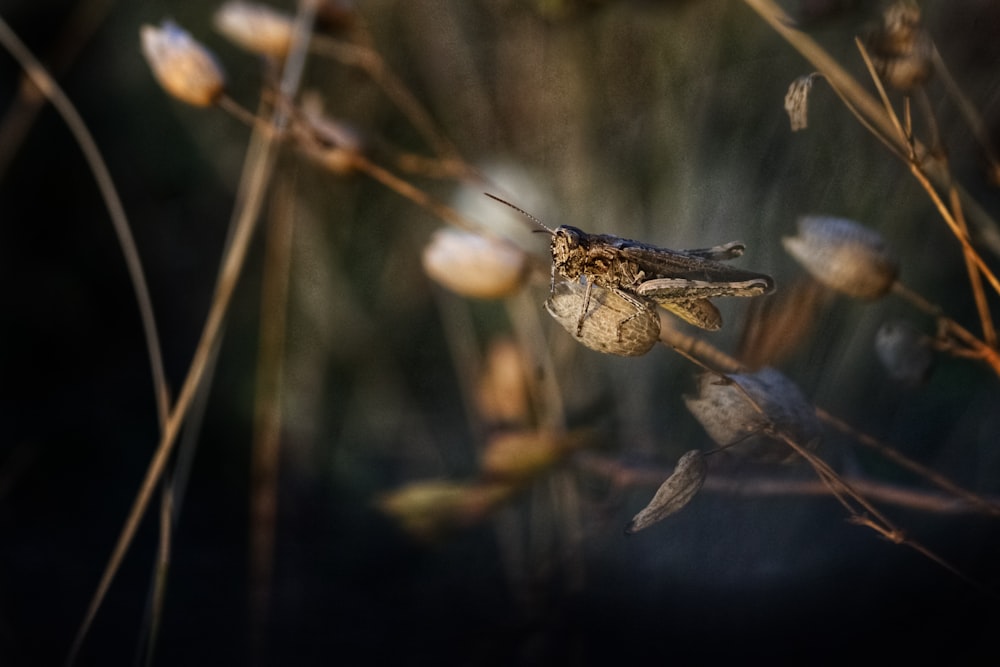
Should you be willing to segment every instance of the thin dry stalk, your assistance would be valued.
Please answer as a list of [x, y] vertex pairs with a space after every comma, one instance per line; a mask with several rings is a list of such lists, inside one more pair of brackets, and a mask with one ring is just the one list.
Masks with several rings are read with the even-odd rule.
[[[997, 348], [997, 336], [985, 292], [981, 273], [976, 264], [974, 257], [970, 256], [969, 252], [963, 245], [963, 254], [983, 332], [983, 339], [987, 346]], [[968, 234], [968, 229], [962, 209], [960, 197], [953, 186], [949, 190], [949, 200], [957, 226], [963, 233]]]
[[946, 90], [956, 105], [961, 115], [968, 125], [974, 137], [981, 147], [987, 160], [990, 164], [992, 180], [996, 184], [1000, 184], [1000, 163], [989, 137], [989, 133], [983, 120], [975, 106], [965, 95], [955, 80], [935, 45], [932, 44], [931, 57], [935, 74], [943, 83]]
[[993, 347], [989, 346], [955, 321], [945, 315], [941, 307], [930, 302], [898, 281], [892, 285], [892, 292], [923, 312], [937, 319], [939, 328], [942, 333], [951, 337], [964, 347], [956, 348], [950, 345], [944, 346], [942, 350], [956, 356], [979, 360], [985, 363], [992, 369], [994, 373], [1000, 376], [1000, 351]]
[[[898, 140], [902, 142], [909, 148], [906, 160], [911, 172], [930, 197], [941, 216], [960, 243], [967, 262], [973, 263], [977, 270], [982, 272], [996, 292], [1000, 295], [1000, 283], [981, 257], [973, 247], [966, 228], [958, 223], [936, 190], [923, 166], [923, 159], [918, 151], [920, 145], [909, 131], [904, 128], [894, 110], [866, 49], [860, 39], [855, 40], [880, 95], [885, 111], [898, 135]], [[945, 178], [944, 185], [960, 201], [957, 190], [951, 181], [948, 169], [938, 168], [939, 176]]]
[[470, 173], [454, 144], [437, 128], [430, 115], [416, 98], [386, 64], [380, 54], [369, 47], [325, 36], [315, 36], [310, 49], [318, 55], [329, 56], [343, 63], [364, 70], [401, 112], [406, 116], [435, 152], [448, 167], [448, 171], [457, 171], [461, 174]]
[[[67, 665], [74, 663], [84, 640], [144, 516], [156, 485], [163, 474], [182, 424], [207, 368], [245, 261], [255, 224], [274, 164], [275, 146], [271, 136], [255, 132], [250, 144], [244, 177], [248, 183], [244, 205], [234, 213], [236, 221], [231, 244], [223, 260], [221, 274], [198, 345], [176, 403], [168, 416], [159, 442], [146, 474], [67, 657]], [[315, 13], [316, 0], [303, 0], [296, 21], [295, 36], [282, 81], [282, 93], [289, 97], [297, 89], [305, 62], [304, 55]], [[273, 126], [280, 130], [287, 121], [285, 114], [278, 108], [272, 119]]]
[[[101, 25], [114, 3], [110, 0], [94, 0], [87, 2], [77, 2], [72, 13], [51, 43], [55, 45], [54, 51], [48, 54], [45, 59], [50, 70], [57, 75], [66, 71]], [[0, 122], [0, 181], [4, 178], [11, 163], [31, 129], [47, 98], [32, 81], [30, 75], [24, 74], [18, 88], [17, 96]]]
[[[769, 25], [822, 74], [842, 99], [850, 100], [847, 107], [865, 119], [864, 126], [892, 148], [893, 153], [900, 156], [914, 155], [920, 164], [931, 154], [918, 140], [911, 145], [899, 132], [898, 119], [894, 122], [886, 112], [884, 107], [874, 98], [812, 38], [795, 27], [796, 23], [787, 13], [772, 0], [743, 0], [746, 4], [759, 14]], [[968, 220], [982, 230], [984, 238], [997, 238], [998, 223], [963, 190], [958, 188]], [[943, 189], [947, 189], [951, 184], [951, 177], [939, 162], [931, 160], [924, 167], [926, 177]], [[1000, 245], [994, 243], [990, 246], [994, 253], [1000, 254]]]
[[170, 400], [162, 359], [162, 355], [153, 308], [141, 261], [127, 217], [110, 173], [98, 147], [85, 123], [75, 107], [56, 82], [0, 16], [0, 42], [18, 62], [37, 88], [49, 101], [60, 115], [80, 147], [91, 171], [107, 208], [122, 251], [138, 305], [151, 368], [158, 419], [162, 430], [166, 421]]
[[288, 176], [278, 181], [267, 225], [259, 323], [260, 339], [256, 374], [257, 384], [251, 457], [250, 559], [253, 635], [258, 643], [264, 638], [269, 604], [277, 519], [279, 466], [282, 422], [282, 405], [287, 313], [294, 212], [294, 177]]
[[[881, 503], [928, 513], [947, 515], [981, 514], [983, 510], [980, 503], [971, 503], [956, 497], [952, 494], [911, 489], [875, 480], [858, 477], [844, 477], [858, 492], [868, 498]], [[831, 492], [821, 479], [787, 479], [763, 476], [729, 476], [714, 472], [703, 482], [703, 491], [750, 497], [767, 497], [798, 496], [809, 497], [828, 496]], [[580, 469], [605, 477], [617, 488], [640, 486], [658, 486], [671, 471], [658, 466], [627, 464], [616, 458], [589, 451], [581, 451], [574, 455], [573, 464]], [[997, 507], [1000, 501], [983, 498], [985, 502]]]
[[869, 435], [856, 430], [845, 422], [835, 417], [821, 408], [816, 407], [817, 417], [843, 433], [848, 435], [866, 447], [874, 450], [886, 458], [890, 459], [901, 467], [919, 475], [941, 489], [962, 499], [971, 505], [988, 514], [1000, 517], [1000, 505], [959, 486], [939, 473], [901, 454], [897, 450]]

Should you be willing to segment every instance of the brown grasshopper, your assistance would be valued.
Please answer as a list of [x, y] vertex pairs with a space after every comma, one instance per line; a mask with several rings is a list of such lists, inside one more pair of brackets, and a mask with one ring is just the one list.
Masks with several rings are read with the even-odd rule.
[[555, 288], [557, 277], [572, 281], [583, 279], [587, 287], [577, 325], [577, 334], [579, 338], [588, 311], [593, 285], [612, 290], [636, 308], [636, 313], [618, 324], [619, 338], [622, 325], [640, 313], [652, 301], [693, 325], [709, 330], [718, 330], [722, 324], [721, 314], [708, 299], [723, 296], [751, 297], [770, 293], [774, 288], [773, 279], [767, 275], [729, 267], [721, 262], [741, 256], [746, 248], [743, 244], [736, 242], [704, 249], [674, 250], [606, 234], [589, 234], [575, 227], [564, 225], [552, 230], [528, 213], [505, 201], [487, 193], [492, 198], [513, 208], [537, 223], [552, 236], [550, 248], [552, 256], [551, 289]]

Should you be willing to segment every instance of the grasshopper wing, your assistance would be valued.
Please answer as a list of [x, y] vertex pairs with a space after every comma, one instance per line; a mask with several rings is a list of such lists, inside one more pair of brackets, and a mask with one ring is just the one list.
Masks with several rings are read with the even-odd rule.
[[695, 326], [711, 331], [716, 331], [722, 327], [722, 317], [716, 307], [707, 299], [692, 299], [690, 300], [674, 300], [658, 301], [659, 305], [683, 320]]

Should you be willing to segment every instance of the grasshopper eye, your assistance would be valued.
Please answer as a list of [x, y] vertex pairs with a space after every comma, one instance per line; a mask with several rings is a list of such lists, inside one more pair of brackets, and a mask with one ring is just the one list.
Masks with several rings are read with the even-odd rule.
[[581, 232], [575, 228], [565, 225], [558, 227], [555, 231], [554, 236], [562, 240], [565, 246], [569, 248], [574, 248], [580, 245]]

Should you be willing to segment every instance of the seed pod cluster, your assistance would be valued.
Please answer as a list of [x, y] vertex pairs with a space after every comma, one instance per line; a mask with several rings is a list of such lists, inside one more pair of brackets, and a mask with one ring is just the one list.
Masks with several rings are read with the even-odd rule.
[[853, 297], [865, 299], [877, 299], [889, 291], [898, 276], [899, 266], [880, 234], [849, 219], [823, 216], [806, 216], [798, 219], [798, 236], [782, 238], [785, 249], [816, 279], [831, 288]]
[[556, 321], [582, 344], [595, 351], [622, 356], [641, 356], [648, 352], [659, 339], [660, 321], [655, 302], [646, 304], [640, 309], [616, 292], [593, 285], [589, 304], [578, 337], [577, 330], [580, 315], [586, 296], [587, 286], [579, 281], [558, 281], [544, 307]]
[[[765, 368], [753, 373], [730, 375], [730, 382], [713, 373], [702, 373], [698, 379], [698, 393], [694, 396], [685, 396], [686, 406], [714, 441], [721, 446], [735, 445], [726, 450], [735, 454], [765, 461], [788, 461], [796, 455], [785, 443], [755, 435], [773, 428], [786, 433], [801, 445], [809, 445], [819, 438], [821, 427], [813, 407], [794, 383], [783, 374], [773, 368]], [[740, 387], [745, 391], [762, 410], [763, 414], [752, 405]]]

